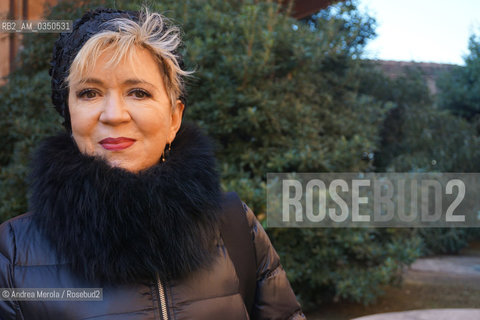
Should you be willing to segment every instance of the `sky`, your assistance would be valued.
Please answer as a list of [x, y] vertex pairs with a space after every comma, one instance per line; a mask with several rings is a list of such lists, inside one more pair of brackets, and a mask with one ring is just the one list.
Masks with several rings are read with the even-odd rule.
[[369, 42], [366, 48], [365, 58], [388, 60], [445, 63], [464, 65], [463, 58], [468, 52], [468, 39], [472, 33], [480, 34], [480, 0], [359, 0], [359, 8], [375, 18], [377, 22], [377, 38]]

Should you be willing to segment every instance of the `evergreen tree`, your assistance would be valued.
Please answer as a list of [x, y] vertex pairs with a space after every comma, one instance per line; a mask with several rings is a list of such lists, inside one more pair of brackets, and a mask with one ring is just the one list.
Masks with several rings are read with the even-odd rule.
[[439, 99], [439, 105], [443, 108], [470, 121], [477, 121], [480, 113], [480, 37], [474, 34], [469, 38], [469, 54], [464, 58], [465, 66], [459, 66], [444, 75], [440, 80], [438, 84], [440, 92]]

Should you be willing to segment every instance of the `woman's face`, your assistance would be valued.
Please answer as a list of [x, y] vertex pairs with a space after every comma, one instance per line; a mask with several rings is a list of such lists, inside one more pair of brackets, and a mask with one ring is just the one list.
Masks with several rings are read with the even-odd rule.
[[99, 56], [94, 67], [85, 76], [86, 82], [71, 83], [68, 102], [72, 128], [73, 137], [81, 152], [90, 155], [100, 156], [106, 159], [110, 165], [123, 168], [132, 172], [137, 172], [155, 165], [160, 159], [167, 143], [172, 142], [180, 126], [184, 106], [179, 100], [172, 112], [170, 100], [165, 88], [159, 68], [151, 53], [147, 49], [137, 48], [133, 66], [124, 59], [116, 68], [105, 69], [105, 65], [114, 51], [110, 50]]

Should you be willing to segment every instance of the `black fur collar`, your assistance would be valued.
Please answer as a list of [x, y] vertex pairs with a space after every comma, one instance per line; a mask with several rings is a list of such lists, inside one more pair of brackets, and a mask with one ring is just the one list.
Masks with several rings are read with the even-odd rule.
[[110, 283], [152, 280], [157, 271], [162, 280], [178, 279], [199, 268], [208, 266], [212, 260], [215, 240], [218, 230], [217, 222], [221, 196], [218, 173], [215, 169], [215, 162], [209, 141], [198, 129], [189, 125], [183, 125], [172, 145], [172, 149], [166, 161], [137, 174], [118, 168], [110, 167], [104, 160], [81, 154], [70, 135], [64, 134], [46, 139], [35, 154], [32, 162], [29, 209], [34, 212], [34, 219], [45, 236], [56, 249], [60, 259], [71, 262], [74, 271], [87, 279]]

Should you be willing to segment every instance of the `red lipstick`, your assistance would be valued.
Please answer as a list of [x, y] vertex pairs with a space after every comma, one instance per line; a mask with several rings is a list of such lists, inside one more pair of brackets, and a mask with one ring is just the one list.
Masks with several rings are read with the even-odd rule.
[[99, 142], [102, 146], [104, 148], [107, 150], [114, 151], [122, 150], [127, 148], [134, 144], [136, 140], [129, 138], [122, 137], [116, 138], [109, 138], [111, 137], [103, 139]]

